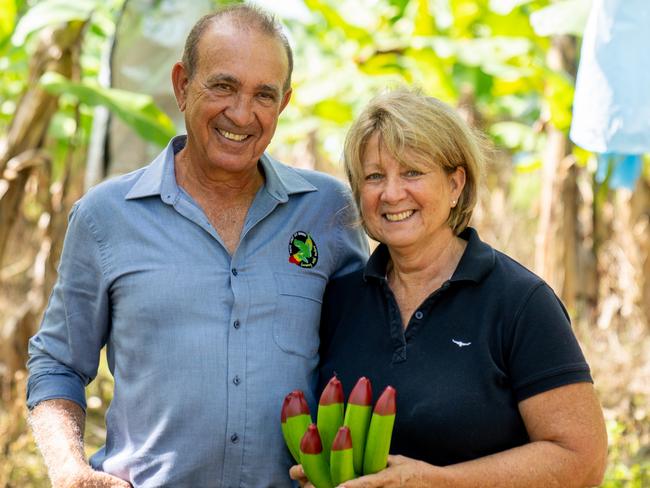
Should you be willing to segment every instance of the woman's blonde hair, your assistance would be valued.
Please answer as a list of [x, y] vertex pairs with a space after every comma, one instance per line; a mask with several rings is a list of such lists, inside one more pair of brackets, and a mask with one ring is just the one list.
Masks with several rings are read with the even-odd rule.
[[[423, 164], [430, 166], [437, 165], [450, 175], [459, 167], [464, 168], [466, 176], [465, 185], [455, 207], [451, 208], [448, 223], [456, 236], [467, 227], [478, 198], [478, 186], [486, 152], [485, 139], [469, 127], [453, 108], [437, 99], [427, 96], [416, 90], [401, 88], [377, 96], [372, 99], [353, 123], [347, 134], [344, 147], [344, 166], [358, 207], [360, 208], [360, 190], [363, 179], [363, 163], [364, 153], [369, 140], [375, 133], [379, 136], [382, 146], [395, 159], [407, 168], [421, 169]], [[404, 160], [406, 149], [416, 156], [414, 161]]]

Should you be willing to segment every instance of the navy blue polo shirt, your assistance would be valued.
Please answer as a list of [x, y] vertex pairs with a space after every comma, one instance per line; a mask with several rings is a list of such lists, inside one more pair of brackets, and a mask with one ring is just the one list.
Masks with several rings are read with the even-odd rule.
[[321, 344], [320, 389], [336, 373], [348, 395], [359, 376], [367, 376], [372, 382], [375, 399], [387, 384], [397, 388], [397, 414], [390, 453], [405, 455], [437, 465], [447, 465], [477, 458], [527, 443], [529, 439], [518, 409], [518, 402], [553, 388], [577, 382], [592, 382], [589, 369], [571, 327], [567, 312], [550, 287], [540, 278], [512, 259], [481, 241], [476, 231], [468, 227], [460, 236], [469, 242], [456, 270], [451, 278], [424, 300], [404, 329], [396, 301], [385, 277], [389, 254], [386, 246], [379, 245], [364, 269], [332, 280], [326, 289], [321, 320]]

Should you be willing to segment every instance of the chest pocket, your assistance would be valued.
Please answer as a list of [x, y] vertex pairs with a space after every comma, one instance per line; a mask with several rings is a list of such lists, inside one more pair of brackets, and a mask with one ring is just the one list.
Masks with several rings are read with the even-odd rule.
[[276, 273], [275, 277], [277, 285], [278, 295], [273, 332], [274, 341], [280, 349], [288, 353], [310, 358], [314, 357], [317, 353], [319, 344], [319, 327], [321, 306], [326, 280], [318, 275]]

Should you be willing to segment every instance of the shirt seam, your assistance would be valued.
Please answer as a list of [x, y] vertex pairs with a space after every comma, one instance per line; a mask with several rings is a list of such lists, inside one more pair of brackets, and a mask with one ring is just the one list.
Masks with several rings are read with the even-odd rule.
[[[508, 337], [511, 343], [510, 345], [513, 346], [513, 342], [514, 340], [513, 335], [514, 335], [521, 317], [525, 309], [528, 305], [534, 293], [544, 285], [544, 282], [540, 280], [531, 287], [527, 294], [522, 301], [520, 306], [515, 313], [512, 320], [509, 328], [509, 332]], [[506, 337], [504, 333], [504, 339]]]
[[107, 251], [101, 239], [100, 239], [97, 227], [91, 216], [86, 213], [83, 208], [79, 208], [80, 216], [87, 226], [97, 245], [99, 251], [100, 263], [100, 269], [104, 280], [106, 280], [110, 266], [108, 260]]
[[340, 257], [342, 253], [343, 243], [343, 225], [346, 225], [342, 217], [345, 212], [349, 207], [349, 203], [346, 198], [344, 201], [344, 206], [335, 212], [336, 218], [336, 253], [335, 258], [333, 264], [333, 272], [332, 274], [337, 272], [339, 268]]

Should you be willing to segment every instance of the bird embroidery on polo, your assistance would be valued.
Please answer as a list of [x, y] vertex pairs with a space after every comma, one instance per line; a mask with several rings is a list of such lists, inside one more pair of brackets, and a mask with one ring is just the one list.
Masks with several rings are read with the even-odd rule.
[[471, 342], [463, 342], [459, 340], [454, 339], [450, 340], [460, 348], [465, 347], [471, 345]]
[[318, 258], [318, 251], [315, 243], [309, 234], [302, 231], [297, 231], [291, 238], [289, 245], [289, 262], [297, 265], [303, 268], [311, 268], [316, 265]]

